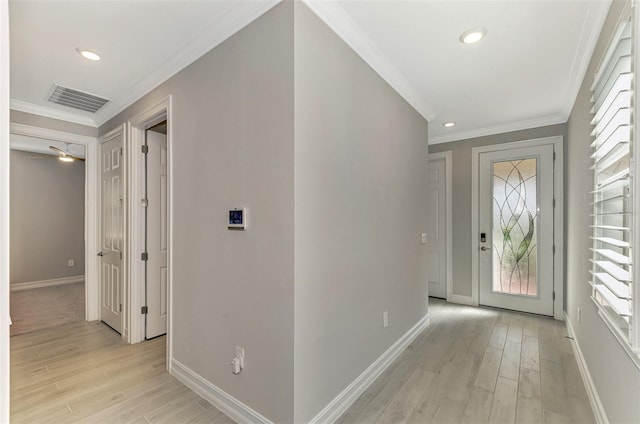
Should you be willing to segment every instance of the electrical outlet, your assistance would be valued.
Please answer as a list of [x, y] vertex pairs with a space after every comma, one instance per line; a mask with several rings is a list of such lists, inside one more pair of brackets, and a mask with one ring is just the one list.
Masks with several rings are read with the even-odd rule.
[[387, 328], [389, 324], [389, 316], [388, 311], [384, 311], [383, 314], [383, 328]]
[[233, 358], [231, 363], [232, 371], [233, 374], [239, 374], [241, 370], [239, 358]]
[[68, 266], [71, 267], [75, 266], [75, 262], [74, 259], [69, 259], [68, 262]]
[[245, 365], [245, 352], [243, 348], [239, 346], [236, 346], [235, 351], [236, 358], [240, 361], [239, 362], [240, 369], [244, 369]]
[[427, 235], [426, 233], [422, 233], [421, 236], [421, 244], [426, 244], [427, 242]]

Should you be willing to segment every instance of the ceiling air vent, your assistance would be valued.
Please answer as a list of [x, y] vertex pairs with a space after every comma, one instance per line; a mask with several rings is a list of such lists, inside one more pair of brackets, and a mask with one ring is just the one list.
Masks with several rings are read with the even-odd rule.
[[93, 113], [94, 113], [103, 107], [110, 100], [84, 92], [61, 86], [55, 85], [53, 90], [48, 100], [53, 103]]

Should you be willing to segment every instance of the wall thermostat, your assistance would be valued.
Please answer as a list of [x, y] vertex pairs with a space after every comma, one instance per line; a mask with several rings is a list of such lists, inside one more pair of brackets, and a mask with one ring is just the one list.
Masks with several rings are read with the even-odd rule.
[[228, 228], [232, 229], [240, 229], [245, 230], [247, 226], [247, 213], [246, 208], [234, 208], [229, 210], [228, 217]]

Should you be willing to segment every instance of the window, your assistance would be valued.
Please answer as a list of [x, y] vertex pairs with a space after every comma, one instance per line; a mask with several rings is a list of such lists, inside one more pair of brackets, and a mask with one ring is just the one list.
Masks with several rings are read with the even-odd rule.
[[634, 301], [635, 297], [633, 264], [634, 234], [640, 230], [634, 223], [633, 210], [637, 187], [637, 177], [634, 171], [634, 134], [633, 123], [634, 85], [633, 28], [630, 20], [621, 24], [609, 47], [592, 86], [594, 108], [592, 153], [594, 177], [593, 204], [593, 244], [592, 273], [593, 299], [599, 307], [601, 316], [629, 351], [637, 352], [638, 344], [634, 336]]

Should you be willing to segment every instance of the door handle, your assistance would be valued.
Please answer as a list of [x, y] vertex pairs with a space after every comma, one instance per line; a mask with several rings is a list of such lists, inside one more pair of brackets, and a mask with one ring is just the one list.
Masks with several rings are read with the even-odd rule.
[[489, 247], [483, 246], [479, 248], [481, 249], [480, 250], [484, 251], [491, 250], [491, 248]]
[[104, 253], [102, 252], [100, 252], [96, 255], [101, 257], [104, 256]]

